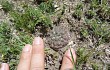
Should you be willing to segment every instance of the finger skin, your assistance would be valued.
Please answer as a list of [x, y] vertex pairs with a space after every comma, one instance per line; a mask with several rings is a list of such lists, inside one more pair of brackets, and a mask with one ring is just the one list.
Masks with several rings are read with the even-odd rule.
[[74, 49], [70, 48], [72, 49], [68, 49], [64, 55], [62, 64], [61, 69], [62, 70], [73, 70], [73, 66], [74, 64], [72, 62], [72, 58], [70, 50], [71, 50], [73, 55], [74, 61], [75, 64], [76, 60], [76, 55]]
[[20, 61], [18, 65], [17, 70], [30, 70], [31, 57], [32, 53], [32, 46], [28, 44], [26, 45], [25, 46], [23, 49], [21, 56]]
[[36, 37], [33, 42], [33, 46], [32, 51], [33, 49], [32, 53], [31, 66], [30, 70], [44, 70], [44, 45], [43, 41], [40, 37]]
[[9, 65], [6, 63], [2, 63], [1, 66], [0, 70], [9, 70]]

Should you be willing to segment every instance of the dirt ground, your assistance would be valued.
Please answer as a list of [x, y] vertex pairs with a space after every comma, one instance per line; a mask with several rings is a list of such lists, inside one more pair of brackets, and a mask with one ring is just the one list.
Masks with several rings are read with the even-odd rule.
[[[98, 47], [95, 47], [95, 43], [96, 43], [95, 39], [93, 37], [89, 37], [86, 39], [82, 39], [81, 35], [80, 37], [80, 32], [79, 30], [84, 27], [83, 26], [84, 22], [82, 18], [80, 21], [76, 19], [72, 16], [72, 14], [74, 11], [75, 6], [76, 6], [79, 1], [80, 0], [55, 0], [54, 4], [59, 7], [55, 10], [57, 10], [61, 9], [63, 5], [67, 6], [65, 7], [65, 11], [61, 18], [59, 19], [58, 20], [58, 16], [54, 16], [52, 18], [51, 16], [53, 23], [52, 29], [49, 30], [45, 36], [43, 36], [43, 37], [45, 44], [45, 56], [46, 54], [45, 63], [46, 61], [45, 66], [45, 70], [59, 70], [61, 65], [63, 55], [66, 50], [70, 47], [74, 48], [76, 51], [77, 56], [79, 55], [77, 54], [79, 49], [81, 48], [85, 48], [85, 50], [84, 54], [91, 54], [87, 57], [87, 61], [82, 63], [81, 63], [77, 59], [77, 61], [81, 64], [80, 65], [79, 67], [77, 62], [76, 64], [77, 64], [76, 66], [77, 70], [96, 70], [93, 68], [93, 64], [94, 66], [95, 64], [99, 67], [98, 70], [110, 70], [110, 44], [108, 43], [99, 45]], [[3, 11], [0, 11], [0, 22], [6, 20], [7, 22], [9, 21], [9, 17], [7, 13], [6, 15]], [[43, 32], [38, 32], [40, 31], [36, 32], [35, 36], [43, 35]], [[31, 3], [32, 0], [28, 1]], [[79, 59], [79, 56], [78, 59], [80, 60], [82, 59]], [[14, 2], [16, 5], [15, 1]], [[60, 11], [57, 13], [58, 14]]]
[[[53, 25], [53, 29], [48, 32], [49, 35], [46, 37], [44, 37], [45, 42], [45, 46], [50, 49], [49, 50], [48, 52], [47, 50], [46, 59], [46, 69], [49, 70], [59, 70], [59, 69], [61, 65], [61, 63], [62, 57], [66, 49], [70, 48], [68, 47], [73, 47], [76, 51], [77, 54], [79, 48], [86, 48], [85, 54], [89, 54], [90, 52], [90, 56], [87, 58], [87, 62], [85, 62], [79, 65], [82, 65], [80, 66], [76, 65], [77, 69], [78, 70], [96, 70], [92, 65], [92, 64], [95, 65], [95, 64], [99, 67], [96, 69], [101, 70], [109, 70], [110, 68], [109, 69], [110, 59], [110, 46], [109, 48], [110, 44], [109, 43], [105, 44], [101, 44], [100, 46], [96, 47], [95, 46], [95, 42], [94, 38], [90, 37], [88, 37], [88, 39], [83, 40], [79, 33], [79, 31], [83, 26], [84, 22], [82, 18], [80, 21], [79, 21], [73, 17], [72, 18], [72, 14], [74, 11], [75, 5], [77, 5], [78, 1], [79, 0], [64, 0], [59, 2], [60, 1], [55, 2], [56, 4], [57, 5], [61, 7], [61, 6], [63, 2], [66, 6], [64, 15], [62, 17], [59, 22], [58, 21], [56, 25]], [[57, 19], [55, 18], [52, 19], [55, 21], [57, 21]], [[55, 54], [57, 55], [52, 55]]]

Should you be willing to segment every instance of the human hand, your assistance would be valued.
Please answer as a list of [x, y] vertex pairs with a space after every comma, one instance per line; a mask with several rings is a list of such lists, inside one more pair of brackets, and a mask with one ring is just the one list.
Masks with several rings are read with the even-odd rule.
[[[20, 61], [18, 65], [17, 70], [44, 70], [44, 58], [45, 58], [44, 54], [45, 56], [44, 51], [44, 45], [43, 41], [40, 37], [36, 37], [34, 40], [32, 45], [29, 44], [25, 45], [25, 46], [22, 51]], [[71, 70], [69, 69], [73, 70], [74, 63], [73, 65], [72, 60], [72, 59], [70, 51], [70, 49], [69, 49], [65, 52], [62, 63], [61, 70]], [[1, 68], [0, 70], [9, 70], [9, 65], [6, 63], [2, 63]], [[74, 58], [74, 62], [76, 62], [76, 55], [74, 49], [71, 48], [72, 53]]]

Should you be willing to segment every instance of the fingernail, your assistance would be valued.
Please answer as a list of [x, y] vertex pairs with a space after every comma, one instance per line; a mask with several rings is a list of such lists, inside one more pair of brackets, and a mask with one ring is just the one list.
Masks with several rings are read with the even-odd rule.
[[41, 38], [39, 37], [35, 37], [35, 38], [33, 43], [38, 45], [41, 44]]
[[69, 48], [71, 49], [68, 49], [67, 53], [68, 57], [72, 58], [73, 55], [74, 61], [76, 64], [76, 54], [74, 49], [73, 48]]
[[32, 49], [31, 45], [28, 44], [26, 45], [25, 46], [23, 49], [24, 52], [31, 52], [31, 47]]
[[5, 69], [6, 67], [6, 63], [2, 63], [1, 66], [1, 70], [7, 70]]
[[71, 49], [68, 49], [68, 54], [67, 52], [68, 56], [71, 56], [75, 54], [75, 52], [73, 48], [69, 48]]

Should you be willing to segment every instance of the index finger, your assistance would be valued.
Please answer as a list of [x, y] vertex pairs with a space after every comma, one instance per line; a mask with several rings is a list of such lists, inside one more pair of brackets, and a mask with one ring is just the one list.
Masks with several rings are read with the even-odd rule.
[[31, 69], [29, 70], [44, 70], [44, 45], [43, 41], [40, 37], [36, 37], [33, 42], [32, 54], [31, 65]]

